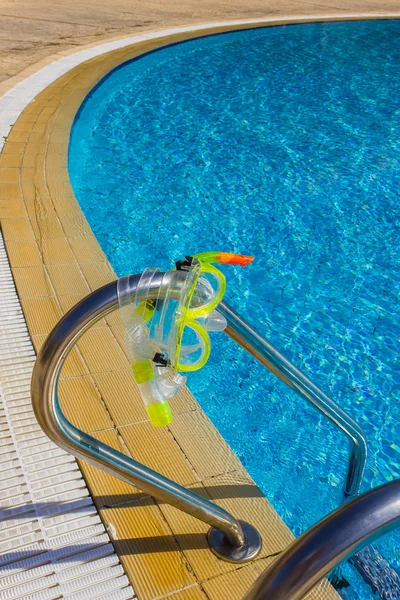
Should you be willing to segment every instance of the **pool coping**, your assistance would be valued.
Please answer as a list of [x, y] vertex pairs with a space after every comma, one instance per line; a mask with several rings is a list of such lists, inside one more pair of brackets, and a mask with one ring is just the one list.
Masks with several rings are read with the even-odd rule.
[[[170, 507], [159, 503], [124, 483], [88, 465], [80, 463], [84, 476], [104, 522], [112, 534], [117, 553], [140, 599], [151, 600], [158, 598], [223, 600], [229, 585], [231, 600], [240, 599], [256, 577], [294, 537], [256, 487], [243, 467], [188, 391], [184, 390], [173, 402], [174, 422], [168, 430], [157, 431], [151, 428], [131, 376], [124, 348], [123, 329], [118, 313], [113, 313], [87, 333], [65, 364], [60, 385], [61, 401], [66, 415], [77, 426], [179, 482], [206, 495], [237, 516], [250, 521], [261, 529], [264, 542], [263, 554], [254, 563], [242, 568], [219, 561], [207, 549], [205, 539], [206, 526]], [[67, 160], [70, 129], [75, 115], [85, 96], [113, 68], [139, 55], [167, 45], [200, 36], [247, 28], [308, 22], [377, 19], [377, 15], [341, 15], [243, 21], [170, 29], [108, 42], [64, 57], [32, 74], [0, 98], [0, 126], [11, 127], [5, 119], [17, 117], [9, 133], [1, 133], [7, 137], [0, 159], [0, 189], [5, 200], [0, 206], [3, 234], [18, 293], [36, 352], [58, 319], [86, 294], [116, 277], [92, 232], [74, 196], [69, 179]], [[339, 596], [325, 582], [321, 589], [312, 592], [308, 598], [334, 598]], [[378, 18], [397, 18], [392, 13]]]

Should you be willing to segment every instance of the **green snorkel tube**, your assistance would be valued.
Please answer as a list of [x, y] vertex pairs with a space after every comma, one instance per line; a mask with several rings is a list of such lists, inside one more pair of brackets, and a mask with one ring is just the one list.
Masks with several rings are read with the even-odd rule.
[[156, 427], [168, 425], [172, 420], [172, 414], [168, 400], [175, 395], [187, 379], [178, 372], [185, 373], [195, 371], [203, 367], [209, 358], [211, 347], [208, 331], [223, 331], [226, 326], [226, 320], [216, 309], [223, 297], [226, 289], [226, 280], [222, 272], [213, 265], [213, 263], [247, 266], [252, 261], [253, 257], [221, 252], [207, 252], [194, 255], [177, 262], [175, 269], [165, 274], [156, 300], [149, 298], [149, 292], [154, 275], [160, 269], [146, 269], [141, 276], [135, 293], [132, 298], [129, 293], [129, 277], [124, 277], [118, 280], [118, 294], [121, 314], [125, 327], [125, 342], [134, 377], [145, 405], [151, 423]]

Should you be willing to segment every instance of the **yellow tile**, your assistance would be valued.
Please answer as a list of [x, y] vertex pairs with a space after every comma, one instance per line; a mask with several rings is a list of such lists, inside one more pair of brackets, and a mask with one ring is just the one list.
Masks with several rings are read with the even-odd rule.
[[77, 348], [73, 348], [69, 354], [62, 368], [60, 375], [60, 379], [63, 379], [75, 377], [79, 377], [84, 375], [88, 375], [88, 370], [86, 366], [82, 357]]
[[119, 309], [106, 316], [106, 321], [110, 328], [117, 341], [122, 349], [125, 355], [127, 355], [125, 344], [125, 327], [122, 321]]
[[56, 107], [50, 106], [47, 103], [46, 105], [42, 110], [40, 113], [41, 116], [51, 117], [56, 111]]
[[14, 125], [12, 127], [12, 131], [19, 132], [30, 132], [32, 128], [32, 124], [27, 123], [22, 121], [20, 123], [19, 118]]
[[44, 136], [50, 132], [49, 129], [49, 127], [47, 123], [35, 123], [32, 127], [31, 129], [32, 133], [38, 133]]
[[119, 428], [120, 434], [133, 458], [153, 469], [181, 484], [186, 485], [198, 481], [198, 479], [188, 463], [180, 448], [167, 428], [155, 428], [148, 422], [143, 422]]
[[21, 181], [34, 181], [37, 173], [37, 168], [36, 166], [32, 166], [28, 167], [23, 164], [22, 168], [20, 170], [20, 175]]
[[32, 200], [30, 201], [35, 201], [35, 212], [32, 216], [43, 218], [55, 216], [55, 211], [53, 203], [48, 191], [44, 180], [39, 175], [35, 175], [34, 181], [25, 179], [21, 181], [21, 185], [22, 195], [25, 201]]
[[45, 163], [45, 155], [43, 154], [24, 154], [22, 158], [22, 167], [23, 169], [28, 168], [35, 168]]
[[172, 423], [170, 426], [174, 436], [178, 439], [183, 450], [188, 459], [201, 479], [225, 473], [231, 471], [236, 470], [241, 467], [241, 463], [211, 422], [201, 410], [198, 410], [175, 415]]
[[30, 133], [29, 129], [28, 131], [15, 130], [13, 125], [11, 131], [7, 137], [7, 141], [10, 142], [27, 142]]
[[139, 422], [148, 421], [148, 416], [136, 384], [131, 370], [127, 369], [123, 371], [118, 371], [111, 373], [99, 373], [94, 376], [95, 381], [104, 402], [113, 420], [117, 426], [130, 424]]
[[24, 153], [27, 154], [46, 154], [47, 148], [48, 150], [47, 142], [31, 142], [27, 141], [29, 142], [25, 145]]
[[[146, 495], [135, 487], [83, 461], [79, 461], [80, 467], [87, 482], [93, 499], [98, 508], [106, 508], [128, 502], [132, 502]], [[116, 431], [112, 429], [94, 433], [93, 437], [124, 454], [128, 454], [126, 449]]]
[[[71, 123], [58, 119], [57, 120], [54, 124], [52, 130], [52, 135], [55, 134], [61, 134], [67, 137], [71, 136], [70, 135], [71, 129]], [[61, 94], [62, 101], [60, 105], [66, 102], [66, 97], [65, 97]], [[48, 158], [54, 159], [54, 154], [53, 156]], [[53, 164], [57, 164], [56, 160]], [[65, 164], [63, 160], [61, 164]]]
[[21, 155], [23, 154], [25, 150], [26, 144], [22, 142], [11, 142], [7, 141], [3, 148], [2, 153], [7, 154], [16, 154]]
[[102, 328], [92, 328], [87, 331], [80, 340], [78, 345], [92, 374], [97, 373], [113, 371], [117, 371], [127, 368], [129, 364], [123, 352], [108, 327]]
[[178, 414], [198, 409], [199, 406], [189, 389], [184, 385], [179, 391], [177, 395], [169, 400], [173, 415], [178, 415]]
[[41, 266], [41, 259], [35, 242], [31, 241], [9, 241], [7, 244], [7, 249], [10, 262], [12, 267], [35, 266]]
[[62, 94], [57, 94], [48, 102], [47, 106], [52, 107], [54, 107], [58, 108], [63, 102], [63, 98]]
[[[245, 594], [251, 587], [262, 573], [273, 563], [275, 557], [268, 557], [254, 562], [241, 568], [236, 569], [231, 572], [207, 581], [202, 582], [202, 586], [207, 594], [208, 600], [227, 600], [242, 600]], [[327, 580], [324, 580], [305, 596], [304, 600], [340, 600], [340, 597]]]
[[136, 595], [142, 600], [152, 600], [182, 589], [196, 582], [186, 563], [184, 556], [180, 551], [157, 506], [146, 499], [135, 502], [130, 506], [125, 505], [120, 507], [101, 510], [101, 516], [106, 525], [111, 524], [116, 534], [111, 540], [130, 580], [134, 582]]
[[[46, 159], [46, 176], [49, 182], [56, 184], [59, 183], [65, 184], [66, 188], [69, 193], [73, 195], [72, 186], [71, 188], [68, 167], [65, 155], [48, 155]], [[54, 134], [54, 129], [52, 132], [51, 138], [54, 142], [55, 137], [63, 138], [66, 137], [64, 134]]]
[[239, 471], [204, 480], [203, 484], [212, 500], [239, 519], [247, 521], [255, 526], [261, 534], [263, 546], [260, 556], [266, 556], [274, 554], [283, 550], [293, 541], [294, 537], [289, 529], [254, 483], [242, 466]]
[[93, 291], [106, 284], [116, 280], [117, 278], [111, 267], [105, 262], [100, 262], [96, 263], [92, 262], [80, 262], [80, 265], [84, 273], [85, 277], [89, 284], [90, 289]]
[[38, 143], [46, 141], [48, 134], [49, 133], [43, 133], [32, 130], [29, 136], [29, 143]]
[[[65, 188], [70, 195], [72, 192], [72, 187], [70, 186], [70, 182], [67, 159], [67, 155], [63, 154], [62, 155], [56, 154], [48, 154], [46, 161], [46, 174], [48, 181], [55, 185], [58, 183], [65, 184]], [[64, 134], [52, 132], [51, 138], [50, 139], [54, 141], [61, 138], [68, 138]]]
[[[51, 139], [48, 146], [48, 150], [49, 154], [53, 153], [60, 154], [66, 154], [68, 151], [68, 141], [66, 140], [63, 142], [52, 142]], [[41, 117], [37, 119], [38, 124], [40, 122], [46, 122], [46, 118]]]
[[40, 102], [39, 96], [37, 96], [24, 110], [23, 114], [19, 117], [19, 120], [24, 119], [22, 118], [29, 114], [33, 115], [37, 115], [41, 112], [42, 108], [42, 106]]
[[77, 239], [70, 239], [70, 243], [75, 256], [79, 262], [87, 261], [94, 262], [98, 262], [105, 261], [106, 258], [101, 248], [96, 239], [92, 236], [91, 238]]
[[15, 168], [20, 166], [22, 162], [23, 158], [22, 155], [6, 154], [0, 154], [0, 166], [3, 167], [8, 167]]
[[60, 218], [64, 216], [71, 216], [78, 215], [81, 211], [80, 207], [76, 201], [75, 197], [69, 194], [68, 188], [65, 184], [61, 182], [59, 186], [59, 190], [56, 192], [53, 185], [49, 182], [49, 190], [52, 197], [57, 208], [57, 213]]
[[45, 264], [57, 264], [76, 263], [75, 258], [69, 245], [67, 239], [63, 238], [58, 238], [56, 239], [43, 239], [41, 242], [41, 248], [43, 255], [43, 260]]
[[73, 293], [84, 296], [89, 294], [90, 290], [79, 267], [75, 262], [70, 264], [48, 264], [47, 268], [49, 275], [57, 296], [67, 295]]
[[21, 301], [22, 308], [28, 325], [29, 331], [31, 335], [44, 334], [48, 334], [57, 323], [61, 315], [54, 298], [22, 298]]
[[11, 240], [19, 241], [34, 240], [34, 236], [32, 228], [29, 219], [2, 219], [1, 225], [3, 236], [6, 241]]
[[0, 183], [0, 196], [10, 201], [18, 200], [22, 199], [22, 194], [20, 188], [19, 183]]
[[239, 569], [234, 569], [233, 564], [231, 571], [225, 574], [210, 580], [202, 582], [202, 586], [206, 593], [209, 600], [242, 600], [247, 591], [248, 591], [261, 573], [273, 562], [273, 558], [264, 558], [248, 565], [246, 565]]
[[[210, 550], [207, 540], [207, 533], [210, 527], [201, 521], [190, 516], [166, 503], [159, 503], [160, 508], [174, 534], [176, 540], [189, 563], [198, 581], [201, 581], [233, 570], [234, 566], [217, 558]], [[188, 486], [195, 493], [209, 500], [210, 498], [205, 489], [200, 483], [194, 485]]]
[[27, 212], [23, 200], [16, 200], [10, 201], [7, 199], [0, 197], [0, 219], [23, 219], [28, 217]]
[[200, 586], [196, 584], [186, 589], [168, 596], [168, 600], [209, 600]]
[[[34, 183], [35, 193], [34, 199], [31, 197], [29, 198], [24, 195], [24, 199], [27, 212], [29, 217], [32, 221], [36, 221], [39, 219], [43, 219], [56, 218], [56, 212], [54, 207], [49, 196], [41, 192]], [[26, 184], [22, 181], [23, 193], [25, 193], [25, 186]]]
[[23, 195], [24, 200], [35, 200], [37, 196], [37, 191], [34, 182], [30, 181], [31, 182], [23, 181], [25, 182], [21, 182], [22, 195]]
[[[46, 156], [46, 173], [49, 178], [53, 178], [61, 180], [65, 182], [69, 182], [68, 161], [68, 157], [65, 155], [61, 155], [53, 154]], [[62, 130], [62, 136], [68, 137], [69, 133], [69, 128]], [[54, 133], [57, 129], [53, 126], [52, 133], [53, 138]], [[58, 135], [61, 134], [59, 131]]]
[[47, 335], [32, 335], [31, 338], [35, 351], [36, 355], [38, 354], [43, 344], [47, 337]]
[[17, 168], [5, 167], [1, 167], [0, 170], [0, 183], [18, 183], [19, 181], [19, 172]]
[[[189, 487], [196, 493], [221, 506], [236, 518], [247, 521], [254, 525], [261, 534], [263, 545], [259, 558], [275, 554], [286, 548], [294, 539], [292, 534], [243, 468], [240, 472], [213, 478]], [[208, 551], [206, 536], [209, 526], [187, 515], [165, 503], [160, 503], [160, 508], [176, 537], [177, 541], [189, 562], [197, 578], [202, 581], [232, 570], [232, 565], [221, 561]]]
[[17, 121], [20, 125], [25, 124], [32, 126], [35, 123], [37, 116], [36, 114], [29, 112], [28, 113], [26, 108], [23, 113], [20, 116]]
[[35, 185], [38, 190], [44, 194], [48, 195], [47, 183], [46, 178], [45, 156], [40, 156], [40, 155], [36, 157], [36, 165], [32, 167], [23, 166], [21, 170], [21, 181], [29, 182], [30, 181], [34, 181]]
[[59, 385], [60, 406], [67, 419], [74, 425], [85, 432], [89, 432], [112, 428], [113, 424], [100, 398], [94, 385], [89, 376], [75, 378], [61, 379]]
[[33, 298], [53, 296], [54, 293], [50, 281], [44, 268], [40, 266], [36, 267], [18, 267], [12, 269], [14, 279], [18, 292], [19, 298]]
[[[86, 292], [83, 294], [63, 295], [58, 297], [58, 301], [61, 307], [62, 313], [65, 314], [79, 302], [88, 294]], [[100, 320], [90, 327], [92, 328], [90, 329], [102, 327], [107, 327], [106, 321], [104, 319], [100, 319]]]
[[59, 238], [64, 238], [65, 234], [58, 218], [54, 217], [43, 218], [37, 217], [32, 220], [32, 227], [35, 233], [36, 238], [48, 239]]
[[63, 314], [65, 314], [79, 302], [83, 297], [85, 297], [80, 294], [78, 295], [64, 295], [59, 297], [59, 301]]

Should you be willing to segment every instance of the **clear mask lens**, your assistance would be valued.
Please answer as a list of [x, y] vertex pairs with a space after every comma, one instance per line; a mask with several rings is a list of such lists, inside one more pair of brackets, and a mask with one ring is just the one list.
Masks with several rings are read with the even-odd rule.
[[205, 352], [205, 343], [201, 336], [191, 326], [184, 326], [182, 337], [182, 342], [180, 350], [179, 363], [186, 366], [192, 366], [201, 361]]

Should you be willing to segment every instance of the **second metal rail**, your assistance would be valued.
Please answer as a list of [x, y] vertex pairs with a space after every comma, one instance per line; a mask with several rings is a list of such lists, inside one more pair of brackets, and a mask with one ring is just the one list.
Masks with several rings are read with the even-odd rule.
[[[242, 600], [300, 600], [337, 565], [347, 557], [400, 525], [400, 479], [383, 485], [368, 492], [337, 509], [315, 525], [298, 538], [265, 570]], [[391, 589], [387, 586], [380, 598], [399, 598], [399, 588], [393, 580]]]
[[253, 328], [225, 302], [221, 302], [218, 309], [225, 317], [228, 323], [225, 333], [236, 342], [287, 385], [298, 393], [346, 434], [351, 441], [351, 449], [346, 478], [343, 490], [345, 500], [350, 499], [358, 495], [366, 465], [367, 453], [367, 445], [365, 436], [360, 426], [343, 409], [298, 369], [270, 343]]

